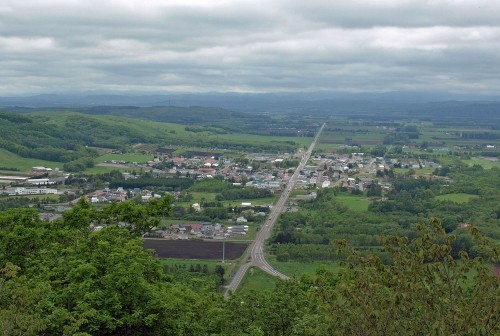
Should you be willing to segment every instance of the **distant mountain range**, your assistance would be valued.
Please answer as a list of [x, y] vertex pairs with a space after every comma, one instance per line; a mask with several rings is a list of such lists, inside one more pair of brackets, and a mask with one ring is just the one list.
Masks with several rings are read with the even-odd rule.
[[145, 94], [129, 93], [125, 94], [90, 92], [74, 94], [46, 94], [22, 97], [0, 97], [0, 109], [13, 112], [28, 112], [45, 108], [72, 110], [90, 114], [106, 114], [123, 115], [124, 108], [181, 107], [198, 107], [224, 109], [230, 111], [247, 113], [325, 116], [370, 117], [387, 120], [396, 117], [407, 117], [431, 121], [438, 119], [465, 119], [484, 123], [486, 120], [500, 123], [500, 96], [487, 96], [456, 94], [441, 92], [410, 92], [364, 93], [319, 92], [313, 93], [268, 93], [260, 94], [238, 93], [203, 93], [181, 94]]
[[307, 93], [264, 93], [260, 94], [244, 93], [214, 93], [170, 94], [105, 93], [91, 92], [90, 93], [64, 94], [44, 94], [29, 96], [7, 97], [0, 97], [0, 107], [31, 107], [35, 108], [46, 107], [74, 107], [103, 105], [112, 106], [136, 106], [140, 107], [157, 106], [202, 106], [223, 108], [241, 111], [250, 111], [266, 109], [284, 109], [319, 106], [334, 102], [348, 103], [373, 102], [389, 104], [402, 103], [418, 103], [444, 101], [500, 101], [500, 96], [488, 96], [457, 94], [442, 92], [404, 92], [370, 93], [323, 92]]

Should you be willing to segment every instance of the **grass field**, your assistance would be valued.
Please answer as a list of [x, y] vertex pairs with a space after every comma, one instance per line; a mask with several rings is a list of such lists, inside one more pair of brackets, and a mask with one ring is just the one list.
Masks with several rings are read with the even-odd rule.
[[238, 289], [238, 293], [244, 293], [248, 292], [252, 290], [260, 291], [267, 290], [272, 290], [276, 288], [276, 282], [277, 278], [270, 275], [255, 267], [251, 267], [246, 274]]
[[86, 174], [101, 174], [108, 173], [114, 170], [117, 170], [123, 172], [128, 172], [139, 171], [139, 169], [130, 168], [126, 167], [117, 167], [99, 166], [95, 166], [91, 168], [87, 168], [85, 171]]
[[315, 275], [318, 268], [324, 268], [331, 271], [336, 272], [339, 270], [339, 266], [337, 263], [329, 262], [310, 262], [306, 263], [296, 262], [280, 262], [276, 260], [276, 258], [272, 256], [268, 258], [269, 263], [276, 269], [285, 274], [291, 277], [299, 277], [305, 274], [313, 276]]
[[95, 162], [103, 162], [107, 161], [109, 162], [113, 160], [118, 161], [123, 161], [132, 163], [133, 162], [142, 163], [146, 163], [149, 161], [153, 160], [153, 155], [148, 155], [137, 153], [130, 153], [116, 154], [108, 153], [96, 158]]
[[[421, 168], [413, 169], [413, 170], [417, 176], [421, 176], [432, 175], [432, 174], [435, 170], [435, 168], [431, 168], [427, 167], [428, 168]], [[408, 168], [394, 168], [394, 172], [398, 175], [404, 175], [410, 171], [412, 169]]]
[[335, 197], [341, 204], [342, 204], [346, 206], [351, 210], [359, 212], [363, 212], [368, 210], [368, 205], [369, 207], [370, 202], [366, 197], [362, 196], [355, 195], [351, 195], [346, 193], [342, 193]]
[[16, 168], [20, 171], [2, 171], [7, 175], [15, 175], [19, 173], [25, 173], [30, 172], [32, 167], [38, 166], [42, 166], [52, 168], [62, 168], [63, 163], [58, 162], [54, 162], [36, 159], [30, 158], [24, 158], [16, 154], [10, 152], [4, 149], [0, 148], [0, 166], [5, 167], [12, 168]]
[[246, 134], [223, 134], [215, 136], [216, 138], [238, 142], [245, 142], [253, 144], [266, 144], [272, 142], [285, 142], [289, 141], [297, 143], [301, 147], [308, 147], [311, 143], [313, 138], [309, 137], [293, 137], [271, 136], [260, 135]]
[[[288, 262], [278, 262], [275, 258], [271, 257], [268, 260], [272, 266], [281, 272], [291, 277], [296, 277], [298, 278], [305, 274], [312, 276], [316, 274], [318, 267], [323, 267], [334, 272], [339, 271], [339, 265], [334, 263], [326, 263], [314, 262], [310, 263]], [[259, 291], [266, 290], [273, 290], [276, 286], [277, 278], [272, 276], [257, 268], [252, 267], [245, 276], [238, 290], [239, 293], [244, 293], [253, 290]]]
[[484, 169], [490, 169], [494, 167], [500, 167], [500, 161], [496, 159], [477, 158], [473, 158], [469, 160], [463, 160], [463, 162], [464, 162], [471, 166], [477, 164], [477, 165], [481, 165]]
[[454, 193], [450, 194], [447, 194], [434, 197], [438, 200], [447, 201], [451, 201], [457, 203], [465, 203], [471, 200], [472, 199], [480, 197], [478, 195], [474, 195], [462, 193]]

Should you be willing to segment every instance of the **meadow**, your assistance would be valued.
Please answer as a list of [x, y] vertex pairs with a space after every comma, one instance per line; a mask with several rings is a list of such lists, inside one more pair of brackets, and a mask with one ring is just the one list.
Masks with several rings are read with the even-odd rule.
[[19, 169], [19, 171], [5, 170], [0, 170], [1, 174], [10, 175], [25, 174], [30, 172], [33, 167], [38, 166], [42, 166], [52, 168], [62, 168], [63, 164], [62, 163], [42, 160], [31, 158], [25, 158], [18, 155], [10, 152], [0, 147], [0, 167], [4, 167], [8, 168]]
[[465, 203], [471, 200], [472, 199], [479, 198], [479, 196], [478, 195], [474, 195], [462, 193], [453, 193], [451, 194], [439, 195], [435, 197], [435, 199], [443, 201], [449, 201], [457, 203]]
[[261, 291], [266, 290], [271, 291], [276, 288], [276, 284], [277, 278], [274, 277], [255, 267], [251, 267], [247, 272], [240, 285], [237, 290], [238, 293], [247, 293], [250, 291]]
[[365, 196], [357, 195], [353, 195], [346, 193], [340, 193], [334, 198], [344, 205], [352, 211], [361, 212], [367, 211], [370, 203], [370, 200]]

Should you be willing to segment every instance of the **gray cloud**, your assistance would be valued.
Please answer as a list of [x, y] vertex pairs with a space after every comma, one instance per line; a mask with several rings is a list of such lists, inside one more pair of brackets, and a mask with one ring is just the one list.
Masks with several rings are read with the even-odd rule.
[[86, 90], [149, 91], [159, 92], [242, 91], [255, 92], [336, 90], [357, 91], [423, 90], [431, 89], [464, 92], [497, 92], [500, 88], [500, 28], [497, 17], [500, 12], [500, 3], [486, 0], [364, 0], [336, 1], [247, 0], [231, 1], [188, 0], [166, 1], [117, 0], [113, 1], [81, 0], [23, 1], [3, 0], [0, 9], [0, 95]]

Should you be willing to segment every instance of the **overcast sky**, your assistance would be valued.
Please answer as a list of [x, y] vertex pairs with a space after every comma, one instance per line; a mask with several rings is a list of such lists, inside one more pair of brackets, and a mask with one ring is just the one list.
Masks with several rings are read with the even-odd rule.
[[220, 92], [359, 91], [440, 90], [474, 93], [500, 92], [500, 1], [494, 0], [203, 0], [0, 0], [0, 96], [24, 94], [98, 90], [152, 92]]

